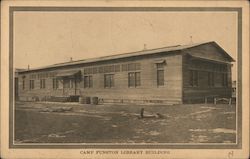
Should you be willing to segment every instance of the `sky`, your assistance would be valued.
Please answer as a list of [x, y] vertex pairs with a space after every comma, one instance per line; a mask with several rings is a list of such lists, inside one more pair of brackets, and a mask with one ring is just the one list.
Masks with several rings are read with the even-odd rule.
[[[192, 36], [192, 42], [197, 43], [211, 41], [215, 41], [230, 55], [236, 60], [237, 58], [237, 14], [232, 12], [154, 12], [27, 12], [14, 12], [14, 62], [15, 68], [27, 68], [28, 65], [33, 68], [69, 61], [71, 56], [75, 60], [125, 53], [130, 52], [139, 51], [143, 49], [145, 43], [147, 49], [151, 49], [168, 46], [190, 44], [191, 40], [190, 36]], [[234, 62], [232, 73], [233, 75], [233, 80], [236, 79], [236, 68], [237, 62]]]

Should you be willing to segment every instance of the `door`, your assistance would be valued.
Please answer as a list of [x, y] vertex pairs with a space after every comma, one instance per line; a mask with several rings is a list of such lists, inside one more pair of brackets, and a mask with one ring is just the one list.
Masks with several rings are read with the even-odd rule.
[[63, 90], [64, 90], [63, 92], [64, 96], [71, 96], [80, 95], [80, 90], [79, 92], [80, 88], [79, 89], [80, 85], [80, 80], [77, 78], [65, 78], [63, 81]]

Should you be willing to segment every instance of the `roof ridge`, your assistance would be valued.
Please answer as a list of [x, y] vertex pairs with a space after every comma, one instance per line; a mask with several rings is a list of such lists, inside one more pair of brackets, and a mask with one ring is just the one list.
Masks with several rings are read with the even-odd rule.
[[[169, 52], [174, 51], [181, 50], [194, 47], [205, 44], [215, 42], [213, 41], [209, 41], [207, 42], [195, 43], [183, 45], [177, 45], [161, 47], [158, 48], [148, 49], [137, 51], [130, 52], [117, 54], [91, 58], [79, 60], [66, 62], [58, 63], [50, 65], [39, 67], [32, 69], [24, 71], [20, 71], [22, 72], [26, 72], [28, 71], [39, 70], [49, 68], [60, 67], [64, 66], [71, 65], [81, 64], [81, 62], [91, 63], [92, 62], [96, 62], [106, 60], [112, 60], [112, 56], [114, 58], [123, 58], [142, 55], [152, 54], [160, 52]], [[156, 52], [152, 52], [156, 50], [159, 50]], [[131, 56], [128, 55], [132, 54], [131, 55]]]
[[60, 64], [64, 64], [68, 63], [68, 64], [76, 62], [84, 61], [98, 58], [103, 58], [115, 56], [124, 55], [130, 54], [137, 53], [145, 51], [150, 51], [162, 49], [167, 48], [177, 47], [182, 46], [197, 45], [205, 44], [213, 41], [208, 41], [210, 42], [199, 43], [187, 44], [183, 45], [177, 44], [179, 45], [174, 45], [162, 47], [160, 47], [149, 49], [134, 51], [130, 52], [120, 53], [113, 55], [109, 55], [98, 57], [94, 57], [85, 59], [77, 60], [66, 62], [62, 62], [54, 64], [52, 64], [52, 66]]

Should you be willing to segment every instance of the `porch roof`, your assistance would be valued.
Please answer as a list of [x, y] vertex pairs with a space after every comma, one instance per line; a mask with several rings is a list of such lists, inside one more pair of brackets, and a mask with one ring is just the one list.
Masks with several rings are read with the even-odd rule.
[[76, 75], [80, 75], [81, 73], [81, 71], [79, 70], [71, 70], [73, 71], [68, 71], [60, 72], [55, 76], [58, 78], [66, 78], [66, 77], [70, 78], [71, 77], [72, 78], [76, 76]]

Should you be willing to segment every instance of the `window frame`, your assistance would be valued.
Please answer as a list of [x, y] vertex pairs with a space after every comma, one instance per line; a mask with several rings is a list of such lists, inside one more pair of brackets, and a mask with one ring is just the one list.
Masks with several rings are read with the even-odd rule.
[[53, 80], [52, 84], [53, 82], [53, 89], [55, 90], [59, 88], [59, 80], [56, 78], [51, 79]]
[[40, 89], [45, 89], [46, 87], [46, 79], [40, 79]]
[[22, 90], [25, 90], [25, 79], [23, 79], [22, 82]]
[[69, 87], [70, 89], [74, 88], [74, 82], [75, 80], [71, 78], [69, 80]]
[[35, 87], [34, 80], [29, 80], [29, 90], [33, 90]]
[[93, 88], [93, 76], [91, 75], [85, 75], [83, 80], [84, 86], [84, 88]]
[[199, 71], [197, 70], [189, 70], [189, 86], [192, 87], [199, 87]]
[[[141, 72], [135, 71], [133, 72], [128, 72], [128, 87], [130, 88], [134, 88], [142, 86], [141, 85]], [[129, 76], [132, 75], [134, 76]], [[130, 78], [131, 77], [133, 78]], [[140, 78], [137, 78], [138, 77]]]
[[207, 77], [208, 83], [207, 82], [208, 86], [209, 87], [215, 87], [214, 78], [214, 72], [208, 72], [208, 79]]
[[228, 73], [222, 73], [222, 87], [224, 87], [228, 88], [229, 84], [228, 86]]
[[[104, 74], [104, 88], [114, 88], [115, 87], [115, 83], [114, 74]], [[108, 82], [108, 86], [107, 84]]]
[[[165, 63], [156, 63], [156, 69], [157, 67], [156, 74], [157, 82], [157, 86], [160, 87], [165, 85], [165, 73], [164, 69]], [[164, 81], [160, 81], [159, 74], [159, 72], [163, 72], [163, 75], [161, 80], [162, 80]]]

